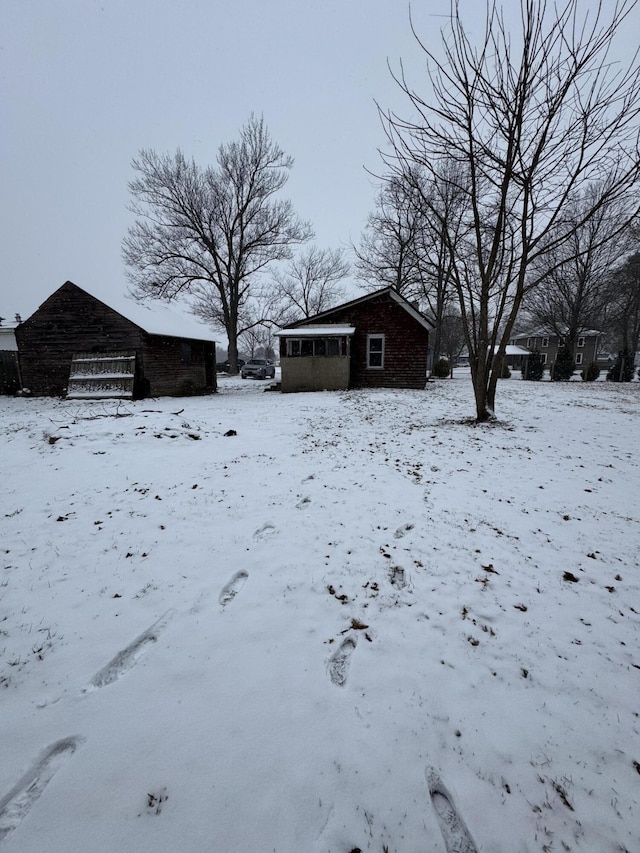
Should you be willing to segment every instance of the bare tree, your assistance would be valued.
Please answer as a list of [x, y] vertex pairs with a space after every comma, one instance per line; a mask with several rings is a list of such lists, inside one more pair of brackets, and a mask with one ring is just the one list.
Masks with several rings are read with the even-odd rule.
[[524, 298], [524, 307], [531, 321], [564, 339], [566, 348], [572, 353], [578, 337], [589, 329], [602, 329], [608, 303], [611, 298], [611, 271], [630, 250], [630, 231], [619, 232], [619, 219], [627, 215], [626, 202], [622, 207], [617, 203], [603, 203], [585, 222], [584, 213], [590, 210], [601, 193], [599, 188], [589, 186], [582, 194], [569, 201], [560, 215], [556, 226], [546, 238], [553, 244], [556, 232], [571, 231], [570, 237], [562, 243], [553, 245], [547, 253], [541, 255], [531, 264], [532, 274], [540, 283]]
[[275, 272], [273, 279], [271, 317], [278, 325], [284, 325], [302, 317], [307, 318], [331, 308], [344, 299], [345, 289], [342, 282], [349, 272], [349, 265], [342, 250], [321, 249], [312, 245], [290, 261], [284, 271]]
[[[454, 293], [451, 283], [449, 247], [441, 226], [441, 221], [448, 221], [449, 235], [455, 232], [455, 221], [459, 222], [460, 194], [455, 192], [453, 183], [434, 183], [420, 168], [406, 168], [405, 172], [382, 176], [383, 186], [376, 200], [376, 208], [369, 218], [358, 249], [354, 246], [358, 276], [367, 290], [390, 284], [406, 298], [418, 303], [422, 311], [430, 315], [435, 325], [432, 341], [434, 361], [439, 357], [442, 321], [451, 304]], [[425, 196], [440, 212], [440, 218], [433, 217], [424, 202]], [[441, 168], [445, 174], [460, 172], [455, 163], [448, 163]]]
[[142, 150], [132, 165], [138, 176], [128, 184], [132, 199], [130, 208], [138, 217], [123, 242], [123, 257], [136, 296], [172, 299], [181, 294], [195, 297], [195, 309], [206, 319], [225, 328], [229, 344], [229, 359], [233, 372], [237, 372], [237, 343], [243, 309], [249, 300], [259, 275], [271, 262], [289, 259], [292, 246], [312, 238], [312, 228], [295, 215], [290, 201], [273, 198], [286, 183], [293, 161], [271, 138], [263, 120], [252, 115], [241, 130], [239, 140], [221, 145], [217, 155], [217, 167], [202, 168], [187, 159], [179, 149], [175, 155], [158, 155], [152, 150]]
[[610, 302], [609, 307], [609, 320], [608, 324], [612, 339], [618, 351], [636, 354], [640, 349], [640, 251], [632, 255], [617, 269], [612, 273], [609, 285]]
[[[451, 277], [457, 292], [470, 360], [478, 421], [495, 418], [495, 396], [500, 365], [524, 296], [540, 283], [530, 272], [539, 256], [571, 243], [577, 225], [587, 224], [605, 204], [620, 203], [620, 232], [638, 210], [640, 82], [637, 59], [625, 70], [618, 69], [609, 56], [614, 37], [637, 0], [617, 0], [609, 5], [598, 3], [595, 11], [579, 15], [579, 0], [568, 0], [552, 6], [543, 0], [520, 0], [521, 30], [512, 36], [496, 3], [488, 2], [484, 32], [477, 47], [472, 43], [461, 18], [459, 0], [451, 0], [450, 24], [442, 33], [442, 56], [427, 48], [413, 27], [414, 36], [427, 59], [427, 85], [432, 92], [422, 95], [410, 85], [402, 68], [394, 77], [409, 101], [412, 119], [404, 119], [396, 113], [380, 111], [392, 152], [385, 157], [388, 167], [402, 177], [419, 167], [437, 184], [449, 185], [464, 198], [465, 229], [455, 234], [427, 193], [422, 200], [432, 216], [439, 220], [451, 256]], [[566, 203], [590, 183], [600, 189], [585, 206], [579, 224], [561, 220]], [[453, 160], [460, 165], [464, 179], [442, 173], [441, 164]]]
[[446, 356], [450, 366], [450, 378], [452, 375], [452, 371], [465, 346], [465, 340], [463, 324], [459, 313], [452, 312], [442, 316], [440, 323], [440, 350], [438, 354], [439, 356], [441, 351]]
[[381, 287], [392, 286], [406, 298], [415, 298], [416, 290], [420, 289], [421, 276], [419, 266], [419, 256], [416, 251], [416, 246], [422, 227], [422, 209], [404, 176], [396, 174], [382, 177], [383, 184], [376, 198], [374, 210], [369, 216], [358, 247], [354, 246], [356, 275], [366, 290], [375, 290]]

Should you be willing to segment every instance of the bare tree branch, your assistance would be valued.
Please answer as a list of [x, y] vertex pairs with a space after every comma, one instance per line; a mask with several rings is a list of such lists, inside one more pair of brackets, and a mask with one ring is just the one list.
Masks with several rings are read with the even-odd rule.
[[132, 163], [137, 176], [128, 184], [132, 198], [130, 208], [137, 218], [123, 242], [123, 255], [134, 294], [141, 298], [150, 297], [170, 300], [181, 294], [193, 297], [195, 311], [204, 319], [225, 329], [229, 342], [229, 359], [233, 370], [237, 370], [237, 339], [242, 330], [242, 312], [256, 285], [257, 277], [271, 263], [291, 258], [291, 246], [308, 241], [313, 233], [311, 227], [296, 216], [290, 201], [273, 198], [286, 184], [293, 162], [271, 138], [263, 120], [252, 115], [241, 131], [239, 140], [219, 146], [216, 167], [202, 168], [187, 160], [179, 149], [174, 156], [144, 149]]
[[[540, 279], [530, 274], [533, 264], [550, 252], [561, 250], [568, 261], [575, 232], [599, 216], [599, 210], [615, 203], [619, 207], [621, 232], [639, 209], [640, 147], [640, 69], [636, 56], [628, 68], [620, 69], [609, 57], [614, 37], [636, 4], [636, 0], [619, 0], [610, 4], [599, 3], [595, 11], [580, 16], [578, 0], [568, 0], [552, 6], [543, 0], [520, 0], [521, 26], [517, 33], [509, 32], [497, 4], [488, 3], [484, 34], [478, 45], [472, 44], [461, 18], [459, 0], [451, 0], [450, 26], [442, 31], [442, 56], [437, 55], [413, 32], [428, 64], [424, 95], [409, 84], [402, 66], [393, 77], [408, 100], [412, 115], [408, 120], [393, 112], [380, 110], [390, 149], [383, 157], [392, 173], [404, 177], [419, 168], [438, 186], [452, 180], [441, 171], [443, 162], [457, 162], [465, 181], [454, 184], [463, 195], [463, 227], [455, 221], [455, 233], [427, 193], [422, 196], [426, 211], [440, 223], [450, 255], [451, 277], [456, 289], [469, 352], [478, 420], [493, 418], [499, 365], [525, 294], [539, 285]], [[575, 221], [562, 215], [568, 204], [590, 184], [601, 188]]]

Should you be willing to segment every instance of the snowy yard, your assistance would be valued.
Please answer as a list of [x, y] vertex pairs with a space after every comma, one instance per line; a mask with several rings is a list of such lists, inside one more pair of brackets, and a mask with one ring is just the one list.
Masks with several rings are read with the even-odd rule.
[[468, 377], [430, 384], [425, 391], [362, 391], [291, 395], [262, 392], [266, 384], [222, 377], [217, 396], [119, 403], [0, 398], [2, 449], [0, 608], [0, 848], [3, 853], [236, 853], [365, 853], [515, 853], [541, 851], [640, 851], [640, 384], [501, 382], [498, 395], [499, 425], [475, 427], [464, 420], [475, 411]]

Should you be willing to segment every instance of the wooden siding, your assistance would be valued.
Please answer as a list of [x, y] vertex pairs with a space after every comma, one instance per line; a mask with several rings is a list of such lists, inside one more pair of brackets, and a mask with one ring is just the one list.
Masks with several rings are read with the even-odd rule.
[[20, 390], [20, 379], [18, 365], [18, 353], [14, 351], [0, 350], [0, 394], [7, 395], [12, 395], [16, 393]]
[[141, 353], [141, 329], [79, 288], [68, 282], [60, 288], [32, 315], [16, 329], [23, 387], [35, 394], [52, 395], [62, 395], [66, 392], [73, 355], [77, 352], [87, 352], [98, 353], [119, 350]]
[[[375, 387], [414, 388], [421, 389], [425, 387], [427, 378], [428, 331], [387, 294], [378, 297], [323, 315], [323, 323], [338, 323], [354, 326], [356, 330], [351, 340], [351, 371], [350, 386], [357, 388]], [[367, 368], [367, 335], [384, 334], [385, 338], [384, 365], [382, 369]]]
[[[29, 318], [16, 329], [23, 387], [38, 395], [63, 395], [67, 389], [73, 355], [79, 352], [98, 354], [119, 351], [136, 353], [134, 397], [210, 392], [216, 389], [214, 341], [186, 341], [180, 338], [151, 335], [71, 282], [66, 282]], [[191, 354], [190, 365], [184, 357], [187, 347]]]
[[215, 344], [211, 342], [191, 340], [145, 334], [143, 338], [142, 355], [145, 387], [149, 392], [144, 396], [185, 395], [200, 393], [205, 389], [215, 390], [216, 385], [215, 356]]

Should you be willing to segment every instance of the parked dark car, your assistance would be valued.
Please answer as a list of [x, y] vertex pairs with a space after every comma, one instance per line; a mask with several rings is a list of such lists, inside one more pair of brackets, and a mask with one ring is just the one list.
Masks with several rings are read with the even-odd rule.
[[[216, 372], [228, 373], [230, 368], [230, 363], [228, 359], [223, 362], [218, 362], [216, 365]], [[237, 362], [238, 369], [241, 369], [245, 365], [245, 361], [239, 358]]]
[[241, 368], [241, 375], [243, 379], [251, 377], [261, 379], [270, 378], [274, 378], [275, 374], [275, 367], [273, 362], [266, 359], [258, 358], [252, 358]]

